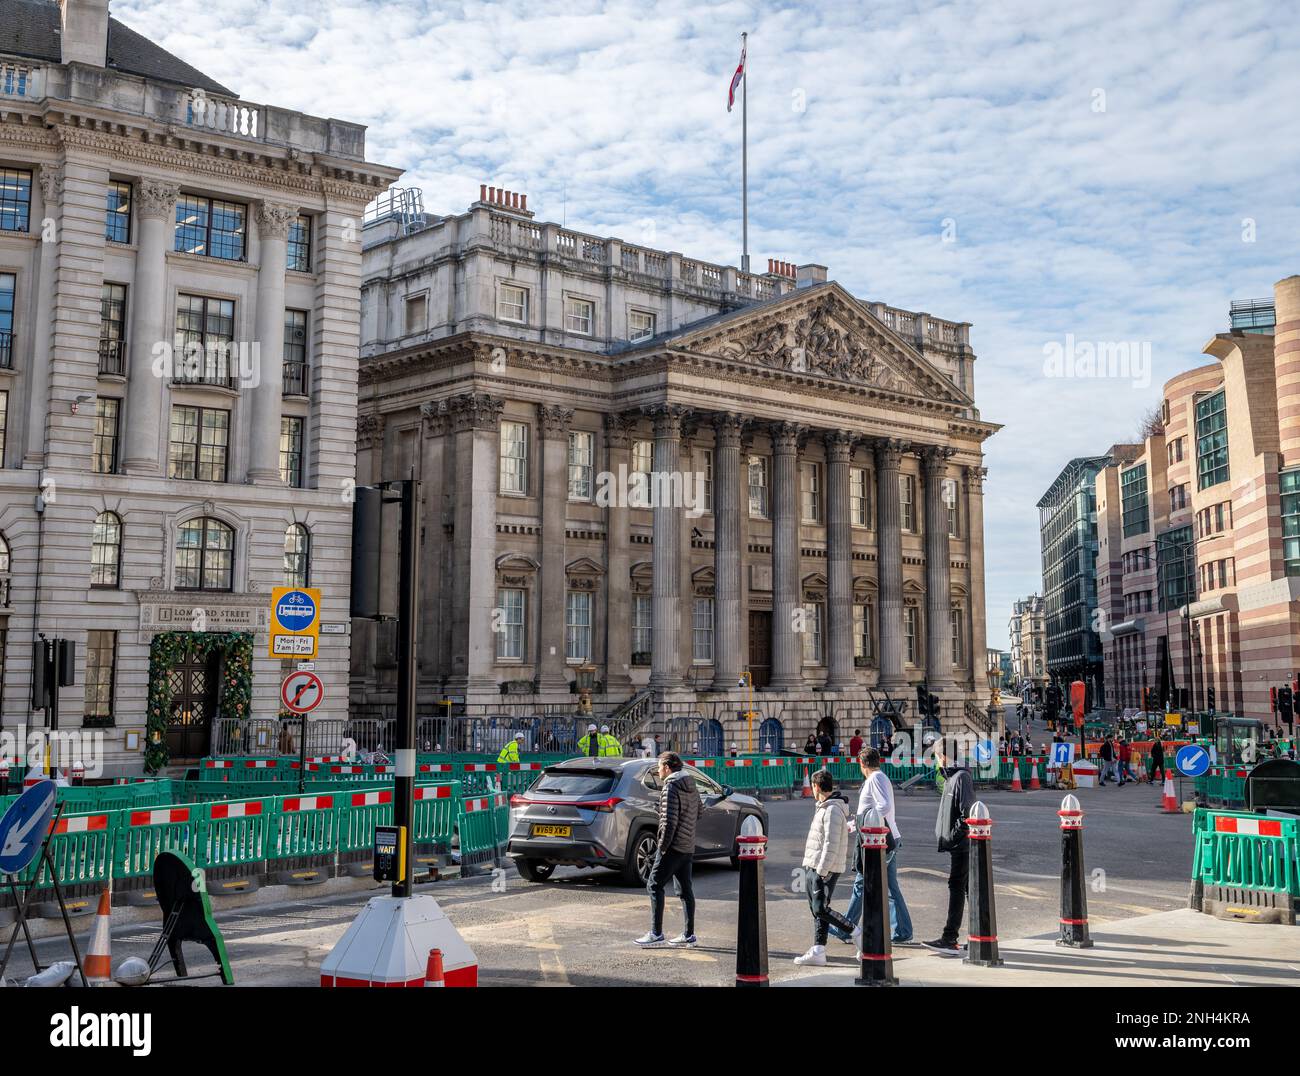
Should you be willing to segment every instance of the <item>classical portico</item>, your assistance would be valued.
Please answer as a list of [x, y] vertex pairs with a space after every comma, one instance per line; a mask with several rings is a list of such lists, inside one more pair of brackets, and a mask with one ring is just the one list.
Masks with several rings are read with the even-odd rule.
[[[454, 551], [441, 582], [453, 590], [451, 654], [430, 642], [422, 657], [422, 675], [452, 691], [483, 691], [484, 702], [504, 691], [563, 703], [579, 664], [592, 663], [608, 696], [626, 698], [647, 687], [662, 699], [742, 699], [742, 676], [749, 671], [761, 697], [864, 698], [869, 688], [904, 698], [922, 681], [947, 700], [971, 699], [983, 689], [982, 441], [996, 428], [979, 420], [968, 395], [874, 311], [831, 283], [795, 291], [648, 343], [603, 356], [524, 342], [479, 341], [470, 333], [441, 343], [429, 360], [459, 376], [445, 380], [434, 407], [451, 418], [432, 457], [451, 462], [424, 476], [426, 504], [444, 504], [441, 519]], [[381, 356], [363, 372], [379, 399], [409, 397], [423, 379], [417, 357], [386, 369]], [[643, 473], [650, 497], [591, 495], [592, 479]], [[497, 628], [508, 604], [506, 640]], [[476, 670], [464, 677], [463, 653]], [[705, 502], [691, 499], [697, 482]]]

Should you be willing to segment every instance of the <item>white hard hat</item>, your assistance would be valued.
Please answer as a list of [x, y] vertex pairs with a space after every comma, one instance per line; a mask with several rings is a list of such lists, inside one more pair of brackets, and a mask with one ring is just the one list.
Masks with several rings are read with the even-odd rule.
[[525, 739], [525, 735], [521, 732], [517, 732], [514, 737], [514, 739], [523, 741]]
[[589, 724], [587, 731], [590, 732], [596, 732], [598, 727], [594, 724]]
[[607, 733], [610, 731], [608, 725], [602, 725], [600, 731], [603, 733]]

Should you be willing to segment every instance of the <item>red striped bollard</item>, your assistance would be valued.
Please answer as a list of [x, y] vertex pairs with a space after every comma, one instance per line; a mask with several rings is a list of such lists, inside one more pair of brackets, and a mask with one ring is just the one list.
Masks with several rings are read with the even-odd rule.
[[1074, 795], [1067, 795], [1062, 801], [1059, 813], [1062, 838], [1062, 854], [1060, 932], [1056, 945], [1080, 948], [1092, 947], [1088, 926], [1082, 830], [1083, 816], [1079, 800]]
[[751, 816], [742, 823], [741, 832], [737, 838], [739, 867], [739, 904], [737, 918], [736, 987], [769, 987], [768, 945], [765, 907], [764, 866], [767, 840], [757, 819]]
[[970, 853], [968, 942], [965, 963], [990, 967], [1002, 965], [998, 948], [994, 889], [992, 874], [991, 835], [992, 822], [987, 807], [978, 801], [972, 805], [966, 821], [969, 831]]
[[864, 813], [861, 833], [863, 864], [863, 894], [861, 932], [860, 972], [854, 983], [860, 986], [895, 986], [898, 982], [892, 967], [892, 946], [889, 915], [886, 859], [888, 827], [877, 808], [873, 807]]
[[10, 766], [7, 760], [0, 759], [0, 796], [7, 795], [10, 773]]

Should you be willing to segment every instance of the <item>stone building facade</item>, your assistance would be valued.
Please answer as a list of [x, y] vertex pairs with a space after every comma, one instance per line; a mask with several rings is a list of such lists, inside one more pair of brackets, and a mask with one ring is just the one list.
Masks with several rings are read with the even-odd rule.
[[[923, 679], [957, 707], [986, 690], [982, 523], [983, 441], [998, 428], [978, 417], [968, 326], [857, 299], [817, 266], [769, 262], [769, 273], [755, 274], [537, 221], [521, 196], [487, 187], [467, 212], [448, 216], [380, 217], [366, 229], [363, 274], [359, 482], [417, 476], [422, 484], [420, 704], [428, 708], [447, 695], [489, 708], [508, 691], [538, 701], [568, 702], [576, 668], [590, 662], [609, 701], [652, 689], [658, 699], [740, 700], [737, 685], [747, 671], [764, 698], [856, 697], [877, 686], [901, 698]], [[353, 656], [354, 699], [392, 699], [392, 634], [357, 625]]]
[[[340, 633], [323, 636], [317, 668], [331, 691], [319, 715], [346, 715], [350, 509], [346, 494], [354, 477], [361, 218], [365, 207], [399, 172], [365, 162], [363, 127], [247, 102], [109, 17], [105, 0], [0, 0], [0, 656], [3, 726], [8, 732], [42, 720], [31, 708], [32, 644], [39, 633], [76, 643], [75, 684], [59, 691], [60, 728], [97, 731], [104, 774], [139, 772], [144, 759], [151, 657], [170, 697], [164, 737], [174, 758], [205, 754], [213, 720], [246, 705], [253, 716], [276, 717], [282, 662], [266, 656], [270, 589], [290, 581], [323, 588], [322, 619]], [[237, 666], [233, 652], [251, 638], [251, 671]]]
[[1215, 710], [1271, 720], [1270, 689], [1291, 681], [1300, 665], [1300, 276], [1277, 282], [1270, 316], [1261, 316], [1268, 303], [1233, 304], [1251, 310], [1250, 323], [1212, 337], [1204, 351], [1216, 361], [1178, 375], [1164, 385], [1163, 429], [1148, 437], [1133, 458], [1107, 468], [1097, 478], [1099, 529], [1110, 536], [1111, 554], [1099, 557], [1099, 585], [1114, 620], [1102, 635], [1112, 707], [1141, 707], [1149, 687], [1157, 704]]
[[1013, 679], [1017, 692], [1028, 692], [1035, 699], [1041, 700], [1043, 690], [1050, 681], [1047, 665], [1046, 607], [1042, 596], [1035, 594], [1013, 603], [1013, 611], [1008, 625]]

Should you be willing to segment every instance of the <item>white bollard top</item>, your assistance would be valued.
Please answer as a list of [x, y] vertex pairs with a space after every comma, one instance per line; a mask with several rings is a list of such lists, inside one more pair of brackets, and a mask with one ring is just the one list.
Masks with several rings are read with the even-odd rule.
[[1062, 800], [1060, 808], [1061, 811], [1076, 812], [1081, 810], [1080, 801], [1072, 794], [1067, 794]]
[[740, 831], [740, 835], [749, 837], [762, 836], [762, 826], [757, 817], [750, 815], [743, 820]]
[[990, 816], [987, 806], [981, 801], [977, 801], [971, 805], [968, 815], [968, 820], [988, 820]]

